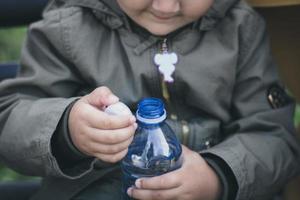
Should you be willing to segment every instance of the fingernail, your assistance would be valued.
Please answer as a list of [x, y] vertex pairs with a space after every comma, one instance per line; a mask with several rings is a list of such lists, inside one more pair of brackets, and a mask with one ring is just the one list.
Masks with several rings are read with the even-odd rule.
[[113, 95], [110, 95], [109, 98], [110, 101], [115, 102], [119, 101], [119, 98]]
[[136, 130], [138, 126], [137, 123], [134, 123], [133, 125]]
[[130, 188], [132, 187], [128, 188], [127, 192], [128, 196], [132, 196], [132, 188]]
[[137, 179], [139, 180], [136, 180], [135, 185], [136, 187], [140, 189], [142, 186], [141, 179]]
[[130, 116], [130, 122], [133, 123], [137, 120], [136, 119], [134, 116]]

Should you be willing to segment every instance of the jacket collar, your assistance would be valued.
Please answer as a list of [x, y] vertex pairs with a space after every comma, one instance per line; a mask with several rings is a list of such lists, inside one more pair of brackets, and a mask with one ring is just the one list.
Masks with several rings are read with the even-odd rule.
[[[96, 17], [100, 19], [105, 24], [114, 29], [124, 25], [127, 27], [131, 27], [129, 25], [128, 19], [120, 8], [116, 0], [58, 0], [64, 2], [70, 6], [79, 6], [92, 9]], [[224, 17], [229, 9], [240, 0], [214, 0], [213, 6], [209, 9], [207, 13], [199, 21], [195, 23], [194, 28], [198, 27], [200, 31], [201, 30], [206, 30], [204, 31], [210, 30]]]
[[224, 18], [227, 13], [237, 2], [242, 1], [240, 0], [214, 0], [213, 6], [209, 9], [207, 13], [203, 16], [200, 24], [199, 25], [199, 29], [202, 30], [210, 30], [223, 18]]
[[[113, 29], [119, 29], [124, 37], [126, 37], [125, 41], [128, 45], [133, 47], [135, 54], [139, 55], [143, 52], [148, 48], [158, 42], [162, 38], [149, 34], [151, 33], [145, 33], [147, 36], [143, 39], [139, 38], [136, 34], [126, 34], [127, 30], [131, 30], [132, 24], [128, 18], [120, 8], [116, 0], [55, 0], [63, 2], [67, 6], [78, 6], [91, 9], [95, 16], [100, 20], [107, 26]], [[192, 27], [193, 31], [186, 31], [189, 29], [185, 29], [178, 34], [176, 34], [177, 39], [173, 38], [174, 46], [175, 50], [180, 52], [182, 55], [188, 52], [198, 43], [193, 39], [201, 37], [199, 32], [204, 31], [208, 31], [214, 28], [217, 24], [226, 14], [229, 9], [237, 2], [242, 0], [214, 0], [214, 4], [204, 16], [199, 20], [194, 23]], [[186, 34], [192, 34], [192, 37], [186, 37], [185, 38]], [[184, 42], [174, 42], [177, 41], [184, 40]], [[133, 29], [136, 30], [137, 26]], [[126, 27], [124, 29], [120, 27]]]

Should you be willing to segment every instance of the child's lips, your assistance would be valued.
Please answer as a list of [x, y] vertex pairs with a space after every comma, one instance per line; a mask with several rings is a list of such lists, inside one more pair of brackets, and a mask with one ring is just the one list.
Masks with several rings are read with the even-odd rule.
[[155, 17], [161, 20], [168, 20], [174, 17], [172, 16], [163, 16], [155, 15]]
[[154, 17], [155, 21], [162, 23], [170, 23], [174, 21], [174, 17], [159, 16], [155, 16], [154, 14]]
[[173, 13], [174, 14], [160, 14], [152, 12], [151, 13], [154, 17], [155, 18], [162, 21], [168, 21], [176, 17], [178, 15]]

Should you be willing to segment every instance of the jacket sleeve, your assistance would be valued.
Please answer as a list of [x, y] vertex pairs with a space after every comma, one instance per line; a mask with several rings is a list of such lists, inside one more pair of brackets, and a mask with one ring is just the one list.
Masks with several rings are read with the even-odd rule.
[[[212, 154], [219, 157], [225, 161], [232, 170], [236, 178], [238, 185], [238, 190], [236, 199], [268, 199], [282, 188], [289, 179], [299, 173], [299, 144], [295, 136], [295, 131], [293, 125], [294, 104], [283, 91], [276, 71], [276, 67], [270, 54], [270, 50], [266, 33], [264, 21], [257, 15], [250, 15], [243, 23], [241, 27], [239, 62], [237, 71], [236, 82], [232, 99], [231, 114], [232, 118], [231, 122], [225, 125], [222, 134], [229, 135], [224, 141], [213, 147], [202, 152], [202, 154]], [[283, 103], [273, 107], [271, 105], [271, 100], [277, 101], [283, 99]], [[278, 96], [269, 92], [273, 87], [279, 92]], [[268, 100], [268, 96], [273, 98]]]
[[[64, 11], [56, 10], [46, 13], [43, 20], [32, 25], [29, 29], [28, 36], [22, 51], [20, 69], [17, 78], [3, 81], [0, 85], [0, 156], [1, 162], [22, 173], [30, 175], [47, 176], [58, 176], [62, 177], [75, 178], [75, 176], [71, 177], [62, 172], [51, 150], [51, 138], [56, 129], [61, 117], [68, 106], [75, 98], [73, 97], [83, 85], [81, 77], [72, 63], [72, 56], [69, 52], [68, 31], [69, 30], [61, 19], [73, 14], [68, 10]], [[77, 175], [78, 176], [88, 172], [87, 170]]]

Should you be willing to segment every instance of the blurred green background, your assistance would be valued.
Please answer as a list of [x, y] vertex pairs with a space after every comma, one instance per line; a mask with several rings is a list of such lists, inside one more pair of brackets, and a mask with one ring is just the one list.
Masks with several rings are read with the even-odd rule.
[[[0, 29], [0, 62], [18, 61], [20, 54], [21, 45], [22, 45], [26, 33], [26, 29], [25, 27], [21, 27], [21, 28]], [[28, 179], [32, 177], [23, 176], [3, 166], [0, 160], [0, 181], [6, 181], [20, 179]]]
[[[14, 61], [18, 61], [20, 54], [21, 47], [25, 37], [26, 33], [26, 29], [25, 27], [21, 27], [21, 28], [0, 29], [0, 62]], [[0, 163], [0, 181], [16, 180], [25, 179], [30, 179], [33, 177], [29, 177], [21, 175], [17, 173], [12, 170], [5, 167]], [[295, 119], [295, 124], [300, 124], [300, 106], [298, 105], [296, 110]]]
[[14, 61], [18, 60], [20, 53], [20, 49], [24, 39], [26, 32], [26, 28], [24, 27], [20, 27], [22, 28], [14, 28], [0, 29], [0, 62], [9, 61], [13, 60]]

